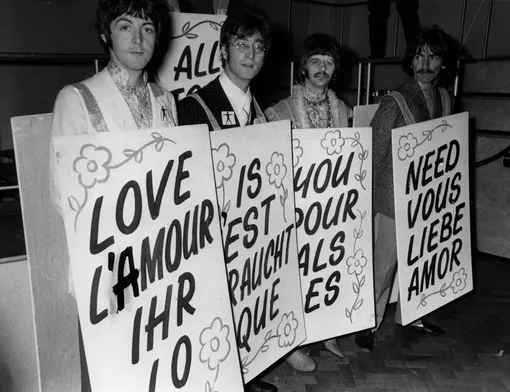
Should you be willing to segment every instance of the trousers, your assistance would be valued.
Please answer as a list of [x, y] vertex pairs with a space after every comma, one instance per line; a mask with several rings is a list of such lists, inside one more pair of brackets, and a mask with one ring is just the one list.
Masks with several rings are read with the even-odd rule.
[[[379, 329], [382, 323], [397, 270], [397, 250], [396, 229], [395, 220], [383, 214], [378, 213], [374, 220], [375, 235], [373, 261], [374, 277], [374, 295], [375, 303], [376, 325], [371, 331], [375, 332]], [[395, 320], [398, 324], [402, 324], [401, 319], [400, 302], [398, 302]]]

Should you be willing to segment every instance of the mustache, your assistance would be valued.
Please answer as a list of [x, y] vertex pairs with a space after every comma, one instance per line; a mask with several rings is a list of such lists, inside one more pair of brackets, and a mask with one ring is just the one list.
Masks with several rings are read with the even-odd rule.
[[323, 72], [318, 72], [313, 75], [316, 77], [322, 76], [326, 77], [330, 77], [329, 76], [327, 73]]

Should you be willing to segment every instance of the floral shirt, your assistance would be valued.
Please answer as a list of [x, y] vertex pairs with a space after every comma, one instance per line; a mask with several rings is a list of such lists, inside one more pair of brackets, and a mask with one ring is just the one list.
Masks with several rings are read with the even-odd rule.
[[[311, 128], [328, 128], [332, 127], [332, 121], [330, 100], [328, 98], [328, 89], [322, 94], [317, 93], [304, 84], [294, 85], [292, 92], [292, 99], [296, 105], [302, 105], [311, 126]], [[297, 101], [302, 97], [302, 103]]]
[[128, 85], [129, 74], [113, 61], [110, 61], [107, 66], [107, 69], [111, 76], [126, 102], [132, 114], [138, 128], [151, 128], [152, 120], [152, 109], [149, 89], [148, 84], [148, 76], [146, 72], [144, 72], [143, 77], [138, 85]]

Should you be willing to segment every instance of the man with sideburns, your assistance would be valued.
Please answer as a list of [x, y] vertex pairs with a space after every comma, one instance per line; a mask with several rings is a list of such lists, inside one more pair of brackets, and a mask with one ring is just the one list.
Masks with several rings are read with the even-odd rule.
[[[382, 98], [371, 123], [373, 131], [373, 158], [374, 200], [373, 205], [374, 213], [379, 213], [379, 224], [374, 246], [374, 273], [376, 325], [373, 329], [356, 334], [355, 341], [362, 350], [369, 351], [373, 349], [375, 334], [382, 322], [397, 269], [397, 251], [395, 217], [391, 135], [393, 129], [446, 116], [452, 114], [453, 98], [445, 88], [438, 87], [441, 82], [447, 82], [447, 78], [455, 74], [457, 54], [453, 39], [437, 26], [433, 26], [421, 30], [412, 44], [407, 47], [403, 65], [404, 71], [413, 76], [410, 80]], [[406, 327], [417, 331], [434, 335], [445, 334], [442, 329], [424, 320], [418, 320]], [[395, 316], [397, 324], [401, 324], [400, 305]]]

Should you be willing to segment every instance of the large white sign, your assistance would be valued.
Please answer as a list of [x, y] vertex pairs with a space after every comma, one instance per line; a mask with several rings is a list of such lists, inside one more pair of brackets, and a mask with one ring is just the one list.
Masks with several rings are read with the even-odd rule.
[[188, 13], [171, 13], [171, 20], [172, 32], [169, 49], [159, 72], [159, 76], [162, 86], [173, 93], [175, 97], [179, 100], [203, 87], [220, 74], [221, 68], [219, 39], [221, 26], [225, 19], [226, 15], [193, 14]]
[[296, 223], [298, 236], [300, 273], [308, 343], [326, 339], [373, 327], [375, 323], [374, 307], [372, 253], [372, 136], [370, 128], [347, 128], [343, 129], [293, 129], [294, 185], [296, 204]]
[[421, 317], [471, 291], [473, 287], [471, 248], [469, 186], [468, 112], [445, 117], [393, 130], [392, 141], [395, 206], [398, 255], [398, 269], [400, 301], [402, 312], [402, 322], [407, 324]]
[[113, 133], [54, 138], [63, 213], [75, 291], [92, 389], [96, 391], [241, 391], [242, 383], [224, 263], [207, 125], [145, 131], [126, 132], [123, 137]]
[[302, 308], [294, 213], [294, 200], [292, 190], [292, 158], [290, 121], [283, 121], [232, 129], [215, 131], [211, 133], [216, 184], [221, 220], [225, 255], [236, 327], [237, 340], [245, 382], [249, 381], [306, 339]]

